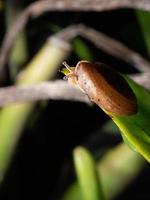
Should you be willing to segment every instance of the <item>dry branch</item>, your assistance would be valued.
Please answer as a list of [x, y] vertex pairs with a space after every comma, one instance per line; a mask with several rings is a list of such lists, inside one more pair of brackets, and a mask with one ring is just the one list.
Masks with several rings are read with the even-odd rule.
[[81, 26], [79, 33], [81, 35], [85, 38], [92, 42], [95, 46], [101, 49], [107, 53], [128, 63], [134, 66], [140, 71], [145, 72], [150, 72], [150, 63], [144, 58], [141, 55], [134, 51], [129, 48], [122, 43], [106, 35], [91, 28], [85, 26]]
[[[53, 36], [50, 37], [50, 39], [53, 37], [57, 38], [57, 37], [68, 42], [74, 38], [79, 35], [87, 39], [92, 42], [95, 46], [112, 55], [132, 65], [139, 70], [143, 72], [149, 72], [150, 70], [150, 63], [144, 58], [139, 54], [130, 49], [120, 42], [104, 34], [84, 25], [80, 24], [78, 25], [73, 25], [69, 26]], [[6, 61], [7, 56], [12, 43], [13, 35], [10, 35], [10, 37], [6, 38], [2, 47], [0, 57], [0, 71], [2, 75], [3, 68]], [[17, 32], [17, 28], [16, 26], [16, 30]]]
[[150, 1], [148, 0], [91, 0], [79, 0], [75, 1], [69, 0], [44, 0], [42, 1], [38, 1], [34, 3], [31, 4], [28, 8], [29, 11], [32, 16], [36, 17], [42, 14], [47, 11], [104, 11], [122, 8], [128, 8], [137, 9], [150, 10]]
[[[11, 103], [25, 102], [29, 101], [46, 100], [50, 99], [51, 100], [67, 100], [83, 102], [88, 104], [92, 104], [91, 103], [86, 95], [78, 89], [72, 86], [65, 81], [53, 81], [45, 82], [37, 84], [24, 86], [11, 86], [3, 88], [0, 89], [0, 106], [4, 106]], [[144, 73], [140, 75], [132, 75], [131, 78], [148, 89], [150, 89], [150, 73]]]
[[141, 73], [143, 74], [135, 75], [130, 75], [130, 79], [131, 77], [133, 80], [147, 89], [150, 90], [150, 73]]
[[140, 71], [145, 72], [150, 72], [150, 63], [138, 53], [132, 50], [120, 42], [98, 31], [94, 30], [94, 29], [81, 24], [77, 25], [73, 25], [66, 28], [57, 34], [56, 33], [56, 37], [58, 37], [64, 40], [70, 40], [79, 35], [85, 38], [94, 44], [97, 48], [101, 49], [107, 53], [128, 63], [132, 65]]
[[25, 86], [11, 86], [3, 88], [0, 89], [0, 106], [3, 106], [12, 103], [22, 102], [33, 101], [49, 99], [54, 100], [69, 100], [83, 102], [89, 104], [90, 104], [90, 102], [87, 96], [82, 92], [78, 89], [72, 86], [65, 81], [48, 81], [50, 82], [45, 82], [37, 84]]
[[14, 42], [17, 35], [25, 26], [30, 16], [31, 17], [37, 17], [45, 12], [50, 11], [79, 11], [103, 11], [121, 8], [132, 8], [137, 9], [150, 10], [150, 1], [148, 0], [96, 0], [92, 0], [94, 1], [88, 0], [79, 0], [75, 1], [69, 0], [40, 0], [42, 1], [37, 1], [31, 4], [19, 15], [17, 19], [12, 25], [10, 29], [6, 34], [0, 51], [0, 71], [1, 77], [4, 73], [3, 69], [7, 59], [8, 54]]

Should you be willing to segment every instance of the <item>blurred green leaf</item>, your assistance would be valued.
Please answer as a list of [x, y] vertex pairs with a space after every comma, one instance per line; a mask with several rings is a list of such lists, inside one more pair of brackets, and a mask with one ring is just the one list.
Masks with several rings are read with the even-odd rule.
[[[8, 58], [9, 73], [12, 80], [15, 80], [15, 78], [20, 68], [25, 64], [28, 59], [28, 51], [27, 36], [25, 26], [22, 31], [19, 33], [14, 42], [13, 48], [10, 50], [10, 54]], [[22, 12], [23, 8], [23, 2], [17, 3], [17, 1], [15, 0], [9, 1], [11, 0], [6, 0], [5, 3], [5, 17], [6, 31], [8, 31], [18, 15]]]
[[121, 133], [128, 143], [130, 143], [130, 147], [132, 146], [138, 152], [150, 162], [150, 92], [134, 82], [128, 78], [124, 76], [133, 90], [137, 98], [138, 106], [138, 110], [137, 114], [130, 116], [118, 116], [112, 115], [112, 119], [120, 129]]
[[118, 127], [114, 124], [112, 120], [111, 119], [109, 120], [101, 127], [101, 131], [104, 132], [106, 132], [110, 134], [114, 134], [119, 133], [119, 131]]
[[141, 32], [142, 31], [146, 46], [147, 46], [147, 49], [150, 56], [150, 12], [148, 12], [140, 10], [141, 11], [137, 10], [139, 11], [136, 11], [137, 17], [141, 28]]
[[131, 150], [136, 151], [136, 149], [128, 140], [124, 134], [122, 134], [122, 138], [124, 142]]
[[0, 1], [0, 10], [1, 12], [4, 8], [4, 2], [1, 0]]
[[78, 38], [77, 38], [73, 40], [73, 48], [76, 54], [79, 58], [79, 59], [83, 60], [87, 60], [92, 61], [93, 59], [92, 53], [89, 48], [86, 44], [85, 42]]
[[100, 182], [100, 178], [98, 178], [98, 173], [96, 168], [96, 164], [90, 152], [86, 149], [82, 147], [77, 147], [74, 151], [74, 163], [78, 179], [79, 184], [81, 191], [81, 195], [82, 193], [83, 200], [103, 200], [104, 198]]
[[[100, 177], [101, 182], [105, 197], [105, 199], [110, 200], [112, 200], [127, 187], [129, 183], [133, 181], [134, 179], [145, 165], [145, 159], [142, 158], [139, 154], [135, 152], [130, 150], [124, 143], [121, 143], [113, 148], [107, 152], [106, 153], [102, 159], [97, 162], [97, 166], [98, 174]], [[75, 182], [68, 188], [61, 199], [62, 200], [83, 200], [78, 182]]]
[[[31, 103], [27, 102], [28, 103], [18, 103], [7, 106], [3, 108], [2, 109], [0, 115], [0, 183], [4, 178], [7, 170], [14, 154], [15, 150], [17, 144], [23, 129], [33, 110], [35, 106], [35, 103]], [[20, 85], [31, 84], [41, 82], [52, 78], [58, 69], [58, 68], [63, 61], [68, 55], [69, 51], [67, 50], [62, 49], [61, 46], [57, 45], [52, 41], [48, 41], [48, 42], [44, 44], [42, 48], [40, 50], [31, 61], [20, 74], [21, 75], [17, 77], [15, 85]]]

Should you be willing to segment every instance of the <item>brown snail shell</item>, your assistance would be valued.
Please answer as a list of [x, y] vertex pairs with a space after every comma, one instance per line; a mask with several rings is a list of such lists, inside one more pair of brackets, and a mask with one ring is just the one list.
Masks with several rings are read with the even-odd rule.
[[70, 72], [67, 76], [69, 82], [78, 85], [78, 86], [82, 91], [88, 95], [88, 97], [100, 107], [111, 114], [126, 116], [127, 115], [132, 115], [137, 113], [137, 101], [135, 96], [132, 90], [125, 79], [118, 73], [110, 67], [102, 63], [93, 63], [86, 61], [79, 61], [76, 66], [74, 70], [69, 69], [69, 67], [66, 62], [64, 64], [68, 69]]
[[132, 115], [136, 113], [137, 111], [137, 101], [135, 95], [126, 81], [122, 76], [110, 67], [102, 63], [98, 63], [94, 64], [87, 61], [79, 61], [75, 69], [75, 74], [77, 83], [82, 90], [88, 95], [90, 99], [94, 102], [100, 107], [104, 108], [107, 111], [116, 115]]

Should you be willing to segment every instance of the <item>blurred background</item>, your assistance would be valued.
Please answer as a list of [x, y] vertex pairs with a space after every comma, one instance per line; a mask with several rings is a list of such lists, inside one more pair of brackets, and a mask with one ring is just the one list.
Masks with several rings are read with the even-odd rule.
[[[15, 149], [6, 171], [5, 176], [0, 186], [0, 200], [6, 200], [13, 199], [17, 200], [22, 199], [49, 199], [56, 200], [61, 199], [63, 195], [69, 187], [76, 179], [73, 163], [72, 152], [74, 148], [80, 145], [85, 147], [90, 150], [97, 162], [111, 149], [122, 143], [122, 138], [118, 130], [110, 121], [109, 117], [96, 105], [89, 105], [80, 102], [57, 100], [48, 100], [46, 101], [38, 101], [29, 113], [29, 105], [18, 111], [12, 106], [6, 106], [5, 110], [1, 107], [0, 114], [5, 116], [6, 121], [0, 118], [4, 122], [0, 124], [0, 134], [5, 128], [18, 133], [14, 135], [19, 135], [15, 144]], [[5, 73], [1, 81], [1, 86], [8, 86], [14, 84], [25, 84], [19, 80], [18, 74], [27, 69], [30, 63], [41, 49], [49, 37], [61, 31], [66, 27], [73, 24], [84, 24], [113, 38], [125, 44], [125, 45], [141, 54], [148, 59], [149, 55], [145, 42], [138, 14], [134, 9], [119, 9], [117, 10], [99, 12], [83, 11], [56, 11], [44, 12], [38, 17], [29, 19], [21, 34], [18, 35], [16, 44], [15, 42], [7, 58], [4, 69]], [[70, 42], [72, 49], [69, 56], [64, 56], [64, 58], [71, 66], [75, 66], [78, 61], [83, 59], [95, 62], [99, 61], [113, 66], [120, 72], [127, 74], [132, 74], [140, 72], [131, 65], [99, 49], [86, 39], [78, 36]], [[118, 200], [134, 199], [139, 200], [150, 200], [149, 184], [148, 183], [150, 178], [149, 165], [145, 161], [141, 168], [129, 182], [113, 199]], [[1, 46], [4, 39], [4, 36], [20, 13], [28, 6], [35, 1], [7, 0], [0, 0], [0, 38]], [[58, 58], [58, 63], [53, 73], [50, 74], [48, 80], [62, 80], [64, 75], [58, 71], [62, 67], [60, 58]], [[16, 122], [10, 122], [10, 115], [15, 115], [11, 118], [16, 118]], [[35, 69], [33, 76], [36, 77], [38, 70]], [[115, 159], [124, 159], [123, 155]], [[8, 114], [8, 109], [12, 109], [11, 114]], [[9, 120], [6, 119], [6, 108]], [[20, 122], [17, 118], [24, 119]], [[13, 140], [13, 135], [8, 140]], [[47, 49], [47, 55], [51, 51]], [[18, 122], [22, 128], [18, 128]], [[47, 61], [44, 57], [42, 62]], [[23, 116], [26, 115], [26, 120]]]

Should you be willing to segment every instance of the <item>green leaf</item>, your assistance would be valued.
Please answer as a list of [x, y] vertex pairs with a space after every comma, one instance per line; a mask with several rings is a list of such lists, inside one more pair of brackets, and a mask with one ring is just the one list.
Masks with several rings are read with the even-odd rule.
[[[103, 109], [106, 114], [110, 115], [115, 123], [117, 125], [121, 132], [123, 138], [126, 144], [131, 148], [135, 150], [141, 154], [146, 160], [150, 162], [150, 92], [134, 82], [130, 79], [128, 77], [124, 76], [130, 86], [135, 94], [137, 99], [138, 108], [138, 112], [134, 115], [130, 116], [117, 116], [112, 113], [109, 113]], [[65, 71], [62, 73], [66, 74], [69, 72]]]
[[147, 49], [150, 56], [150, 12], [142, 11], [138, 11], [140, 10], [136, 11], [137, 17], [141, 28], [141, 32], [142, 31], [146, 46], [147, 46]]
[[128, 140], [124, 134], [122, 134], [122, 138], [124, 142], [131, 150], [136, 151], [136, 149]]
[[92, 53], [89, 48], [86, 44], [85, 42], [78, 38], [77, 38], [73, 40], [73, 48], [76, 54], [79, 58], [79, 59], [83, 60], [87, 60], [92, 61], [93, 59]]
[[83, 199], [84, 200], [104, 200], [104, 196], [102, 190], [100, 182], [100, 180], [98, 177], [98, 173], [96, 168], [96, 164], [90, 152], [86, 149], [82, 147], [77, 147], [74, 151], [74, 162], [77, 176]]
[[[103, 188], [104, 194], [106, 200], [112, 200], [116, 198], [119, 193], [123, 192], [124, 189], [128, 186], [129, 182], [132, 182], [139, 173], [143, 167], [144, 167], [146, 162], [145, 161], [139, 154], [135, 152], [130, 150], [125, 144], [121, 143], [113, 148], [107, 152], [106, 153], [103, 158], [101, 158], [97, 163], [97, 168], [99, 177], [100, 176], [102, 188]], [[62, 200], [83, 200], [79, 186], [80, 185], [76, 182], [75, 182], [68, 188], [61, 199]]]
[[[134, 92], [136, 96], [138, 105], [138, 110], [137, 114], [130, 116], [117, 116], [112, 113], [109, 113], [104, 110], [104, 112], [112, 117], [112, 119], [118, 127], [120, 130], [123, 138], [126, 144], [131, 148], [135, 150], [141, 154], [145, 159], [150, 162], [150, 92], [134, 82], [130, 79], [125, 76], [124, 77]], [[65, 71], [64, 73], [65, 75], [69, 72]]]
[[137, 152], [138, 152], [146, 159], [150, 162], [150, 92], [134, 82], [125, 76], [124, 77], [128, 82], [135, 94], [137, 98], [138, 106], [138, 113], [132, 116], [118, 116], [112, 115], [112, 119], [120, 129], [121, 133], [128, 143], [135, 148]]

